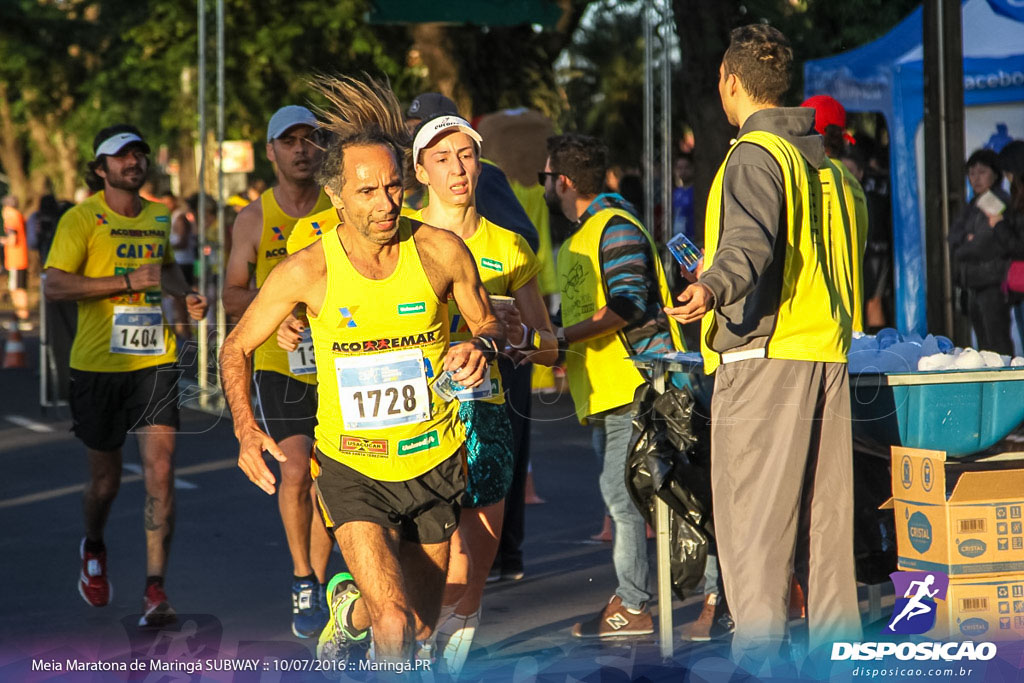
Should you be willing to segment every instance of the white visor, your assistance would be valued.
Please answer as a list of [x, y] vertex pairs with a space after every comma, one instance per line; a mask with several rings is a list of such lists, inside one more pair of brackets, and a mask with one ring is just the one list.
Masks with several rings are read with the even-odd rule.
[[416, 133], [413, 144], [413, 160], [419, 164], [419, 153], [442, 133], [455, 129], [467, 133], [477, 144], [478, 148], [482, 143], [483, 139], [479, 133], [473, 129], [469, 122], [462, 118], [454, 115], [443, 115], [422, 123]]
[[114, 156], [127, 145], [133, 142], [140, 142], [148, 155], [149, 147], [137, 134], [127, 132], [114, 135], [101, 143], [97, 148], [95, 154], [97, 158], [102, 155], [109, 155]]

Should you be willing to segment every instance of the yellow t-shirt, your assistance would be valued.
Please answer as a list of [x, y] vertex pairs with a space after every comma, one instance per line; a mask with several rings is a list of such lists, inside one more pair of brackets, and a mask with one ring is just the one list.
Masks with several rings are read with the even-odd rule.
[[[263, 219], [260, 239], [257, 249], [255, 280], [256, 288], [261, 287], [270, 273], [288, 254], [286, 245], [301, 218], [292, 217], [285, 213], [277, 203], [272, 188], [265, 191], [260, 198]], [[255, 370], [272, 371], [310, 384], [315, 383], [315, 369], [312, 364], [311, 350], [304, 347], [291, 356], [278, 345], [274, 334], [254, 351], [253, 366]], [[331, 207], [329, 197], [321, 190], [316, 204], [309, 216], [318, 215]]]
[[[173, 251], [169, 248], [170, 216], [164, 204], [142, 200], [142, 209], [137, 217], [131, 218], [116, 214], [106, 203], [102, 190], [66, 212], [60, 220], [46, 266], [91, 278], [120, 276], [152, 263], [174, 265]], [[175, 337], [164, 319], [161, 306], [163, 296], [159, 286], [144, 291], [116, 294], [110, 297], [78, 301], [78, 317], [77, 330], [71, 351], [70, 366], [78, 370], [97, 372], [127, 372], [174, 362], [176, 358]]]
[[[500, 227], [480, 216], [477, 229], [465, 242], [473, 256], [482, 282], [489, 294], [507, 296], [529, 283], [540, 271], [540, 262], [523, 236]], [[453, 300], [449, 298], [449, 306], [451, 339], [453, 343], [466, 341], [473, 336]], [[496, 361], [491, 364], [490, 372], [492, 397], [484, 400], [491, 403], [504, 404], [504, 398], [500, 374]], [[423, 222], [422, 211], [412, 212], [409, 218]]]

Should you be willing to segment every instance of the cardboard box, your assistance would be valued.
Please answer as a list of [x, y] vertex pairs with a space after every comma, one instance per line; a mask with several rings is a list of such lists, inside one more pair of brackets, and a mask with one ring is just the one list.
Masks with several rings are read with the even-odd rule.
[[882, 507], [894, 507], [899, 569], [944, 572], [952, 578], [1024, 573], [1024, 469], [986, 469], [978, 471], [979, 466], [955, 462], [947, 464], [945, 452], [893, 447], [891, 465], [893, 498]]
[[994, 577], [963, 577], [950, 580], [946, 599], [936, 602], [936, 625], [927, 635], [932, 638], [965, 639], [982, 641], [1024, 640], [1024, 572]]

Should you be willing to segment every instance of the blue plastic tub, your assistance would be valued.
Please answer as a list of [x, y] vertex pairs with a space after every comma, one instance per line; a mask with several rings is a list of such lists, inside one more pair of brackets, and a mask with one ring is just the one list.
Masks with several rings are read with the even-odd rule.
[[990, 369], [904, 373], [891, 373], [851, 375], [851, 408], [856, 438], [883, 446], [893, 445], [946, 451], [948, 457], [961, 457], [985, 450], [1004, 438], [1024, 421], [1024, 368], [995, 370]]
[[[887, 373], [865, 373], [851, 375], [851, 409], [855, 438], [887, 452], [892, 445], [945, 451], [950, 459], [983, 451], [1003, 439], [1024, 421], [1024, 368], [950, 371]], [[709, 405], [711, 382], [701, 374], [702, 361], [698, 352], [661, 354], [644, 354], [631, 358], [637, 366], [658, 372], [694, 373], [690, 380], [702, 403]], [[693, 378], [704, 380], [693, 385]]]

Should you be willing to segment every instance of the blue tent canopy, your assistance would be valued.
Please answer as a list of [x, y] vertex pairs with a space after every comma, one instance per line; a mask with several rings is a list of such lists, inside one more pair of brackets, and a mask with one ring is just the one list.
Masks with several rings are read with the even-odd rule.
[[[890, 163], [893, 210], [893, 252], [897, 327], [903, 332], [927, 333], [923, 204], [919, 201], [923, 190], [920, 143], [923, 115], [922, 10], [918, 8], [886, 35], [866, 45], [831, 57], [805, 63], [805, 95], [828, 94], [838, 99], [849, 112], [878, 112], [885, 116], [890, 136]], [[1024, 138], [1024, 8], [1019, 0], [967, 0], [962, 4], [965, 110], [968, 152], [984, 143], [1000, 124], [1007, 125], [1002, 137]], [[1012, 105], [1003, 109], [990, 105]]]

